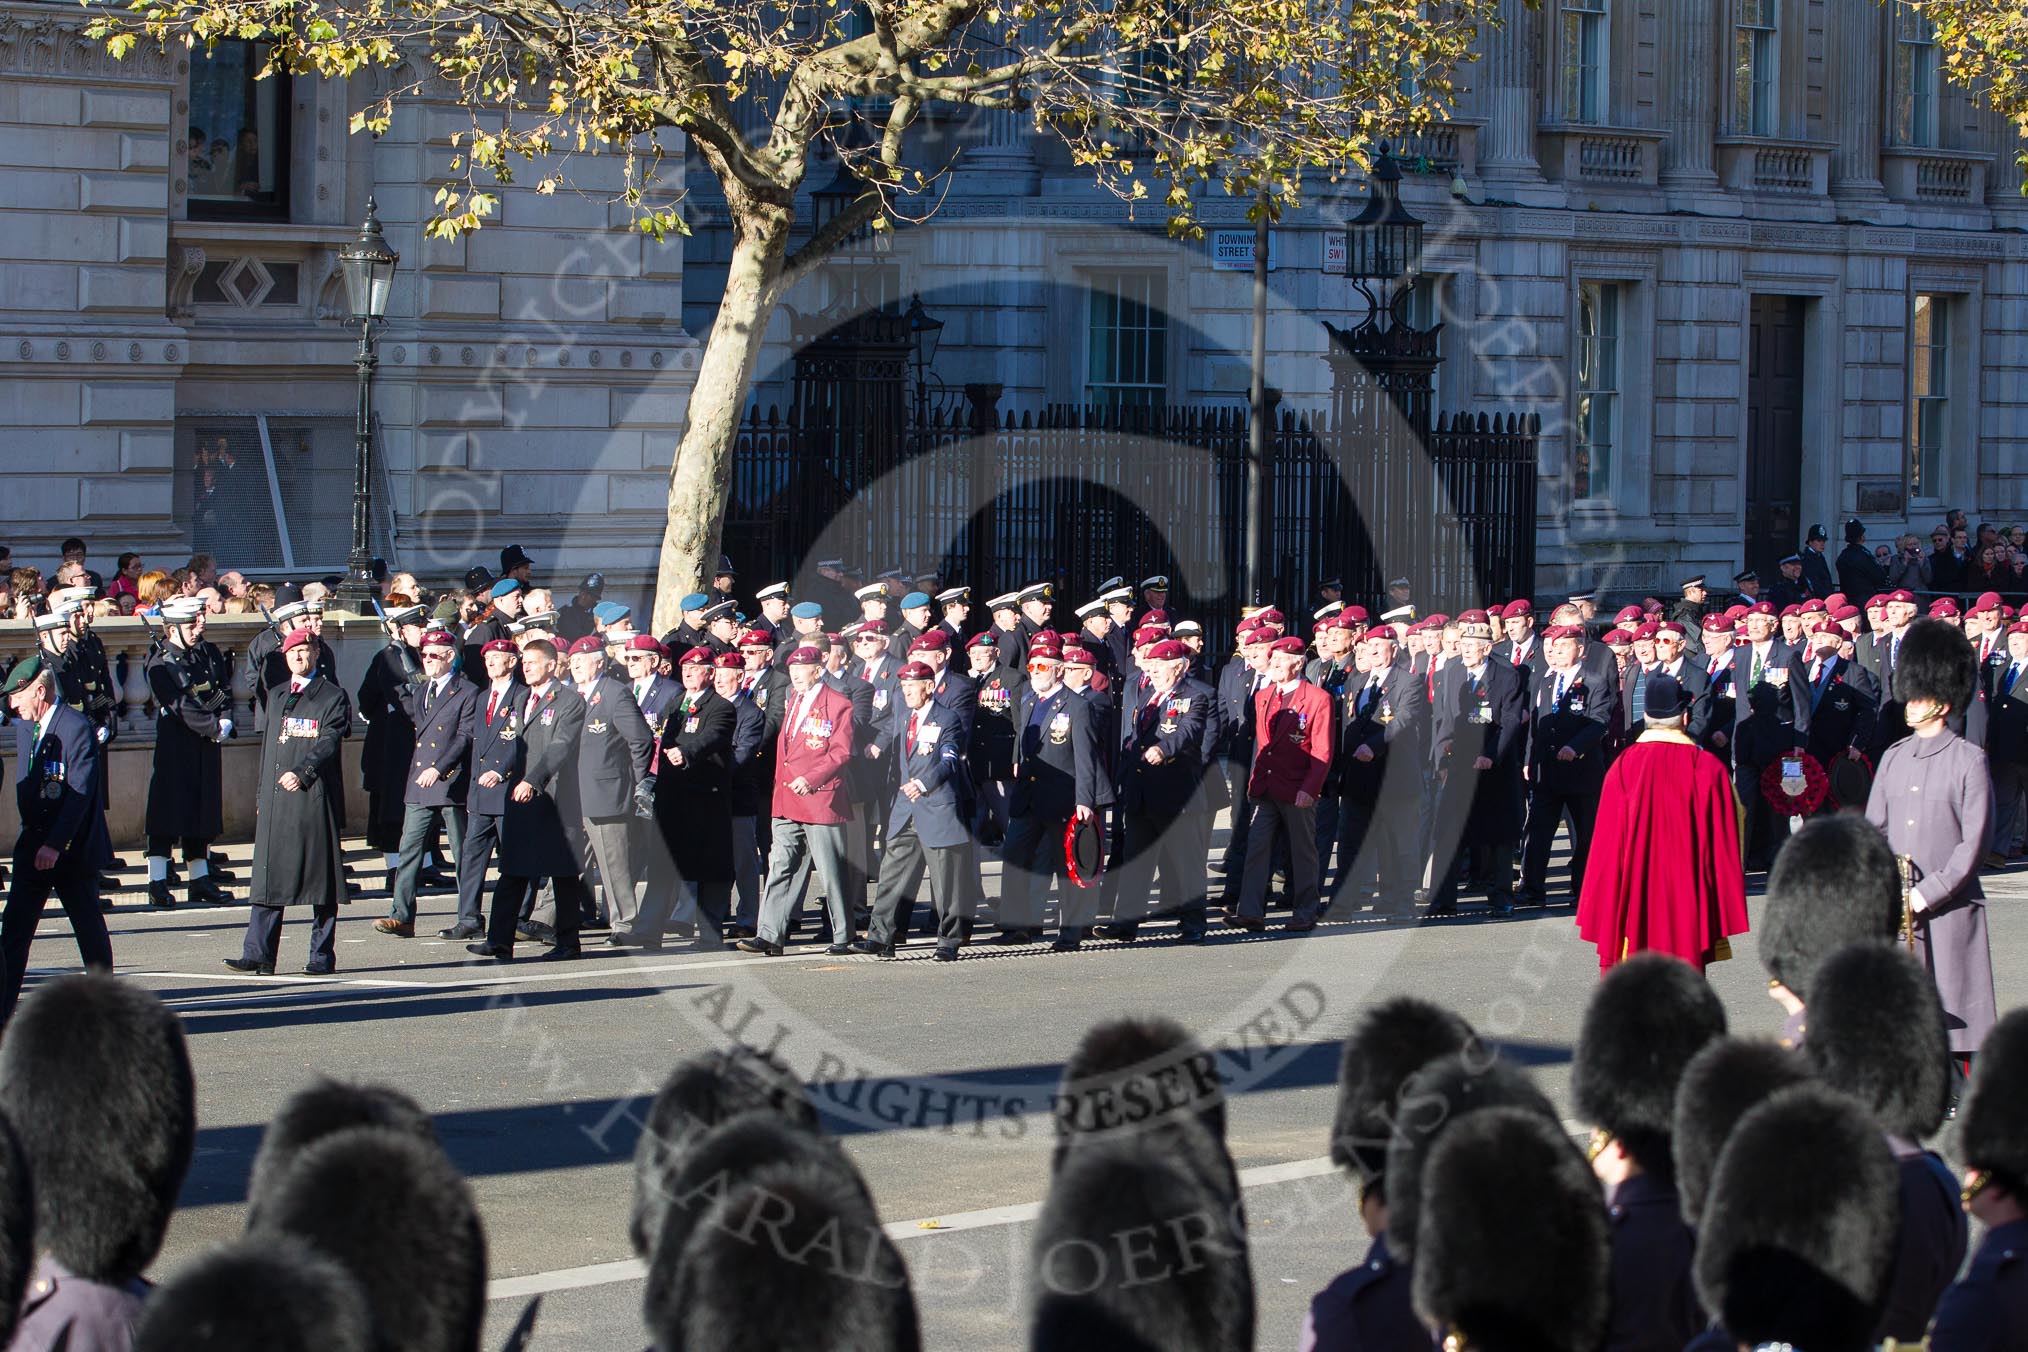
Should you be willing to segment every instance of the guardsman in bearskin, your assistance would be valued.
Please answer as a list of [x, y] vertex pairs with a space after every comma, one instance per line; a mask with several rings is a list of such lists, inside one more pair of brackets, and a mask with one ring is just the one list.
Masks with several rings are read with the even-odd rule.
[[210, 876], [208, 854], [211, 842], [222, 832], [222, 743], [233, 731], [229, 662], [217, 647], [203, 640], [205, 606], [193, 598], [173, 598], [162, 605], [164, 634], [147, 659], [146, 673], [157, 716], [146, 824], [150, 905], [167, 908], [175, 904], [168, 882], [171, 846], [180, 843], [187, 873], [187, 900], [226, 905], [231, 899]]
[[1962, 1205], [1986, 1232], [1963, 1280], [1949, 1289], [1939, 1304], [1927, 1341], [1931, 1352], [1999, 1352], [2028, 1344], [2028, 1010], [2016, 1009], [2000, 1020], [1982, 1045], [1976, 1078], [1962, 1115], [1958, 1148], [1967, 1165]]
[[309, 905], [313, 922], [306, 973], [327, 974], [335, 969], [335, 924], [347, 888], [342, 867], [343, 803], [339, 757], [351, 720], [351, 705], [342, 689], [316, 669], [321, 646], [307, 627], [298, 627], [283, 640], [281, 651], [290, 679], [272, 689], [263, 746], [257, 804], [256, 837], [248, 896], [251, 908], [241, 956], [224, 960], [235, 971], [271, 974], [275, 967], [284, 908]]
[[1824, 961], [1847, 945], [1864, 940], [1892, 940], [1900, 929], [1903, 913], [1897, 864], [1881, 833], [1854, 813], [1836, 813], [1809, 820], [1793, 833], [1778, 854], [1769, 875], [1760, 925], [1758, 953], [1769, 978], [1769, 995], [1789, 1015], [1781, 1040], [1790, 1047], [1804, 1042], [1806, 1011], [1815, 972]]
[[1363, 885], [1368, 877], [1376, 879], [1378, 910], [1388, 916], [1412, 915], [1420, 838], [1422, 789], [1428, 757], [1430, 722], [1425, 680], [1397, 658], [1397, 634], [1389, 625], [1371, 631], [1362, 642], [1365, 672], [1345, 686], [1342, 702], [1344, 721], [1336, 762], [1342, 771], [1344, 868], [1341, 876]]
[[255, 1239], [241, 1238], [211, 1250], [178, 1269], [177, 1275], [150, 1295], [134, 1331], [134, 1352], [191, 1352], [199, 1344], [208, 1352], [271, 1352], [278, 1348], [317, 1348], [322, 1352], [372, 1352], [374, 1335], [367, 1301], [355, 1278], [338, 1262], [297, 1240], [274, 1235]]
[[1893, 1261], [1873, 1336], [1914, 1344], [1920, 1340], [1941, 1297], [1959, 1272], [1969, 1242], [1958, 1181], [1941, 1157], [1920, 1143], [1940, 1130], [1948, 1112], [1953, 1070], [1948, 1060], [1945, 1017], [1932, 984], [1915, 959], [1897, 945], [1862, 940], [1834, 954], [1812, 975], [1804, 1055], [1823, 1083], [1855, 1100], [1866, 1112], [1894, 1158], [1900, 1221], [1891, 1231]]
[[966, 644], [967, 676], [976, 688], [975, 712], [967, 749], [971, 781], [978, 796], [975, 831], [981, 843], [994, 847], [1003, 838], [1006, 827], [1007, 783], [1012, 778], [1015, 737], [1014, 714], [1027, 686], [1021, 670], [1002, 664], [993, 631], [981, 631]]
[[1424, 1209], [1412, 1283], [1414, 1308], [1438, 1333], [1440, 1345], [1455, 1352], [1502, 1352], [1523, 1347], [1571, 1352], [1598, 1347], [1608, 1321], [1607, 1223], [1598, 1185], [1577, 1148], [1555, 1123], [1523, 1108], [1495, 1107], [1469, 1113], [1437, 1137], [1425, 1168]]
[[1469, 851], [1473, 875], [1487, 880], [1489, 900], [1495, 910], [1511, 909], [1512, 855], [1522, 830], [1522, 771], [1527, 743], [1527, 713], [1523, 677], [1511, 663], [1491, 660], [1492, 625], [1486, 611], [1472, 610], [1459, 616], [1459, 658], [1438, 671], [1432, 721], [1434, 758], [1439, 781], [1430, 916], [1456, 915], [1457, 869], [1452, 850]]
[[1692, 1057], [1727, 1031], [1723, 1005], [1699, 972], [1679, 958], [1645, 953], [1611, 969], [1599, 983], [1585, 1014], [1573, 1064], [1572, 1093], [1578, 1113], [1593, 1124], [1592, 1167], [1606, 1187], [1610, 1221], [1610, 1321], [1605, 1346], [1615, 1348], [1681, 1348], [1706, 1326], [1691, 1274], [1696, 1234], [1682, 1219], [1672, 1149], [1677, 1086]]
[[1476, 1033], [1452, 1011], [1412, 997], [1396, 997], [1364, 1014], [1345, 1042], [1339, 1062], [1337, 1107], [1329, 1156], [1356, 1177], [1360, 1219], [1371, 1243], [1363, 1262], [1334, 1278], [1309, 1304], [1301, 1346], [1308, 1352], [1366, 1352], [1370, 1349], [1421, 1347], [1427, 1340], [1427, 1331], [1418, 1321], [1411, 1302], [1412, 1266], [1392, 1255], [1387, 1242], [1389, 1198], [1386, 1165], [1405, 1083], [1427, 1063], [1476, 1045]]
[[1895, 708], [1912, 732], [1887, 749], [1877, 767], [1865, 815], [1885, 832], [1893, 853], [1911, 857], [1913, 926], [1917, 951], [1933, 978], [1950, 1019], [1952, 1055], [1969, 1059], [1997, 1016], [1983, 889], [1979, 879], [1991, 834], [1991, 780], [1986, 753], [1951, 729], [1951, 719], [1971, 705], [1977, 677], [1975, 652], [1961, 633], [1943, 622], [1924, 619], [1910, 624], [1900, 639], [1893, 671]]
[[[1144, 701], [1120, 722], [1118, 801], [1122, 836], [1114, 919], [1097, 930], [1098, 937], [1133, 942], [1142, 920], [1170, 914], [1177, 918], [1181, 943], [1202, 943], [1208, 934], [1205, 860], [1212, 817], [1205, 792], [1207, 727], [1215, 715], [1215, 691], [1189, 676], [1189, 653], [1180, 642], [1168, 638], [1151, 646], [1142, 664], [1152, 683]], [[1149, 892], [1159, 874], [1160, 905], [1150, 908]]]
[[47, 1349], [67, 1344], [74, 1350], [128, 1348], [128, 1332], [148, 1302], [150, 1287], [143, 1277], [159, 1253], [193, 1154], [197, 1122], [192, 1070], [181, 1023], [156, 995], [106, 973], [59, 978], [38, 989], [9, 1024], [0, 1051], [0, 1114], [13, 1127], [34, 1193], [33, 1271], [9, 1348]]
[[86, 968], [111, 970], [111, 945], [99, 903], [98, 875], [112, 860], [102, 804], [103, 751], [87, 716], [59, 700], [57, 682], [37, 654], [15, 664], [0, 691], [23, 730], [22, 764], [16, 768], [15, 787], [20, 828], [11, 863], [12, 880], [0, 926], [0, 1027], [12, 1013], [26, 974], [31, 943], [51, 891], [55, 891], [71, 924]]
[[1874, 1332], [1894, 1255], [1897, 1180], [1890, 1148], [1861, 1107], [1823, 1085], [1804, 1083], [1777, 1090], [1739, 1117], [1718, 1157], [1699, 1231], [1694, 1273], [1701, 1299], [1720, 1327], [1693, 1347], [1786, 1346], [1833, 1352], [1862, 1352], [1878, 1344]]

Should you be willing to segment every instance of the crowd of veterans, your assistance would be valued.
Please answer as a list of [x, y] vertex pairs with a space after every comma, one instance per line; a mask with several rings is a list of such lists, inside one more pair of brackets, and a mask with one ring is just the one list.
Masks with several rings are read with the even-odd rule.
[[[890, 957], [915, 934], [950, 961], [976, 940], [1074, 950], [1095, 939], [1132, 943], [1151, 927], [1186, 944], [1278, 923], [1300, 934], [1327, 918], [1444, 918], [1473, 898], [1494, 915], [1551, 903], [1550, 859], [1560, 832], [1571, 842], [1567, 901], [1580, 899], [1610, 770], [1630, 745], [1666, 729], [1719, 761], [1741, 807], [1740, 865], [1762, 871], [1791, 828], [1815, 815], [1867, 806], [1877, 765], [1912, 730], [1894, 686], [1904, 639], [1920, 617], [1962, 635], [1976, 661], [1972, 691], [1946, 702], [1951, 745], [1978, 754], [1981, 866], [2020, 856], [2028, 812], [2028, 627], [1996, 593], [1919, 602], [1910, 591], [1827, 595], [1820, 527], [1766, 596], [1750, 570], [1722, 595], [1701, 575], [1605, 618], [1593, 593], [1423, 615], [1402, 579], [1366, 606], [1326, 578], [1302, 617], [1251, 606], [1229, 637], [1170, 609], [1167, 577], [1112, 578], [1079, 602], [1041, 581], [980, 600], [971, 587], [819, 563], [806, 596], [773, 579], [744, 594], [730, 559], [658, 637], [589, 575], [559, 605], [519, 546], [435, 595], [406, 572], [389, 577], [381, 606], [387, 642], [350, 691], [321, 632], [327, 587], [275, 588], [255, 598], [271, 626], [250, 645], [256, 728], [234, 728], [230, 663], [202, 636], [211, 607], [196, 595], [164, 598], [146, 668], [157, 724], [146, 826], [149, 903], [172, 907], [178, 854], [188, 902], [234, 900], [211, 848], [222, 831], [221, 743], [240, 734], [262, 739], [256, 847], [243, 898], [255, 907], [235, 969], [274, 971], [286, 908], [309, 912], [308, 973], [333, 971], [337, 906], [366, 887], [342, 862], [347, 788], [365, 793], [366, 842], [384, 864], [385, 937], [414, 937], [422, 893], [456, 892], [456, 913], [438, 933], [489, 959], [579, 957], [593, 929], [609, 948], [655, 950], [671, 939], [777, 955], [795, 940]], [[32, 684], [40, 717], [14, 707], [24, 827], [5, 933], [1, 1016], [16, 996], [34, 920], [53, 892], [69, 912], [87, 963], [103, 961], [104, 782], [96, 749], [116, 732], [89, 579], [50, 594], [35, 619], [39, 652], [7, 674], [8, 702]], [[1930, 891], [1975, 892], [1977, 867]]]
[[[2028, 1343], [2028, 1008], [1997, 1021], [1969, 1084], [1951, 1081], [1945, 1014], [1927, 974], [1893, 937], [1902, 905], [1895, 858], [1872, 825], [1849, 813], [1809, 823], [1776, 862], [1760, 949], [1773, 986], [1807, 1013], [1780, 1041], [1740, 1035], [1696, 968], [1664, 953], [1639, 954], [1606, 973], [1581, 1020], [1565, 1104], [1458, 1013], [1425, 997], [1395, 996], [1362, 1009], [1340, 1047], [1335, 1110], [1313, 1138], [1347, 1177], [1341, 1222], [1309, 1242], [1342, 1245], [1342, 1272], [1313, 1294], [1299, 1327], [1267, 1327], [1257, 1298], [1273, 1260], [1253, 1252], [1253, 1223], [1226, 1133], [1231, 1063], [1169, 1017], [1120, 1017], [1092, 1025], [1070, 1051], [1047, 1105], [1054, 1140], [1035, 1165], [1042, 1202], [1018, 1256], [1012, 1319], [1036, 1351], [1237, 1352], [1276, 1346], [1318, 1352], [1589, 1352], [1617, 1349], [2008, 1350]], [[103, 973], [49, 980], [25, 998], [0, 1048], [0, 1344], [17, 1352], [471, 1352], [481, 1346], [489, 1295], [485, 1221], [426, 1104], [393, 1087], [314, 1078], [281, 1098], [249, 1162], [244, 1229], [179, 1259], [164, 1283], [151, 1280], [196, 1148], [196, 1086], [182, 1023], [153, 993]], [[865, 1177], [834, 1133], [853, 1112], [832, 1084], [805, 1084], [773, 1053], [732, 1042], [676, 1064], [641, 1116], [626, 1237], [643, 1265], [640, 1329], [654, 1352], [918, 1352], [935, 1263], [907, 1263]], [[540, 1299], [501, 1307], [505, 1352], [522, 1352], [541, 1334]], [[1954, 1167], [1933, 1144], [1955, 1110]]]

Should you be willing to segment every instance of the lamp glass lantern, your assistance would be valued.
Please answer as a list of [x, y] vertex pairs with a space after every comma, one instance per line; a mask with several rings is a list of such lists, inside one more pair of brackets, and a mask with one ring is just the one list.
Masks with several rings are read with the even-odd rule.
[[906, 314], [916, 363], [919, 369], [925, 370], [933, 363], [944, 322], [931, 316], [923, 308], [919, 295], [914, 295]]
[[345, 281], [350, 309], [354, 319], [367, 322], [384, 318], [399, 257], [388, 245], [377, 217], [375, 203], [370, 197], [365, 219], [355, 240], [340, 252], [338, 261]]
[[1369, 175], [1371, 190], [1366, 205], [1347, 228], [1347, 274], [1356, 281], [1387, 284], [1414, 279], [1421, 271], [1424, 224], [1401, 201], [1399, 190], [1401, 171], [1383, 142]]

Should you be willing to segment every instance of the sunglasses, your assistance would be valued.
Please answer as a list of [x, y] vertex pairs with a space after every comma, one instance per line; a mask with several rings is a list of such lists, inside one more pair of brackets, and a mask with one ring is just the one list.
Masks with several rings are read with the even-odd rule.
[[1040, 673], [1058, 670], [1057, 664], [1038, 662], [1027, 665], [1027, 670], [1031, 673]]

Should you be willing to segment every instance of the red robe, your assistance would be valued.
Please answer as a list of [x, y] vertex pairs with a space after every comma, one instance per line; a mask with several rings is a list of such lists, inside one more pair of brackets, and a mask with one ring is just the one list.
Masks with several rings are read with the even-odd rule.
[[1740, 811], [1726, 768], [1719, 759], [1674, 730], [1650, 730], [1616, 759], [1605, 780], [1576, 917], [1581, 936], [1598, 948], [1602, 970], [1638, 951], [1655, 950], [1675, 955], [1703, 969], [1711, 962], [1731, 955], [1727, 937], [1749, 930], [1740, 842]]

